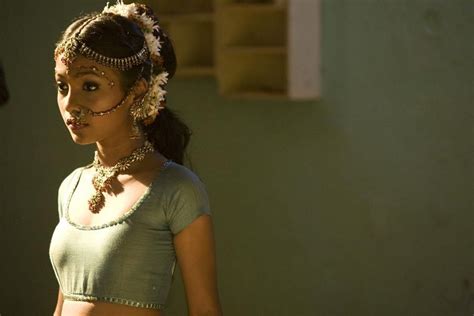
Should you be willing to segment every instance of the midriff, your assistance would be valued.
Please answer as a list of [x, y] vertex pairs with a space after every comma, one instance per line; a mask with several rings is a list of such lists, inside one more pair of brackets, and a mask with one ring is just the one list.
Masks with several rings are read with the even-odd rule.
[[89, 302], [65, 300], [63, 301], [61, 316], [111, 316], [109, 315], [118, 316], [164, 316], [164, 313], [162, 311], [155, 309], [134, 307], [121, 304], [110, 303], [104, 302]]

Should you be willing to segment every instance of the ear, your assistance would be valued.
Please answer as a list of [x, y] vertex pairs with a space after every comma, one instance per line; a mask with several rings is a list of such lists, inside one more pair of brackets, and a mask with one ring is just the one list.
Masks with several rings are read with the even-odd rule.
[[148, 86], [148, 82], [144, 79], [142, 78], [135, 84], [133, 92], [133, 102], [141, 100], [145, 95], [148, 90], [149, 84]]

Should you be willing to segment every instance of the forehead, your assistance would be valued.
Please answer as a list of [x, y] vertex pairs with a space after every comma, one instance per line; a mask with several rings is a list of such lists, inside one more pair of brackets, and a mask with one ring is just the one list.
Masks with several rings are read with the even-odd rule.
[[100, 78], [108, 78], [112, 80], [118, 80], [121, 74], [119, 70], [108, 67], [86, 58], [80, 55], [73, 61], [68, 68], [61, 60], [62, 54], [55, 61], [55, 74], [65, 77], [78, 77], [82, 75], [94, 75]]

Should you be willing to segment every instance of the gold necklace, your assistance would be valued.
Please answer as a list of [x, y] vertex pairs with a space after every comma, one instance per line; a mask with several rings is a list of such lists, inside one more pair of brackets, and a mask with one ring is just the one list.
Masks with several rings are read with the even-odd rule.
[[143, 146], [134, 150], [129, 156], [120, 159], [114, 166], [110, 167], [102, 166], [99, 159], [97, 150], [95, 153], [93, 164], [96, 172], [92, 180], [92, 182], [95, 192], [88, 202], [90, 211], [94, 213], [98, 213], [105, 203], [105, 198], [103, 192], [110, 189], [112, 180], [121, 172], [126, 171], [134, 163], [143, 160], [148, 152], [154, 152], [154, 147], [149, 141], [145, 141]]

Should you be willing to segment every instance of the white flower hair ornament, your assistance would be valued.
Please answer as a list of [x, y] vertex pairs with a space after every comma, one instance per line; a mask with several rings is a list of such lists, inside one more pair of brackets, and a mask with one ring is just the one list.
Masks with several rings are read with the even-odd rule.
[[[135, 120], [141, 121], [146, 125], [151, 124], [165, 105], [165, 98], [166, 92], [163, 88], [167, 83], [169, 74], [163, 69], [163, 59], [160, 53], [161, 49], [161, 43], [159, 34], [161, 34], [159, 25], [150, 17], [144, 12], [139, 15], [139, 5], [134, 3], [130, 4], [124, 4], [122, 0], [118, 0], [116, 4], [110, 7], [108, 2], [101, 13], [109, 13], [122, 16], [136, 23], [140, 28], [144, 34], [145, 40], [150, 56], [152, 67], [148, 90], [139, 105], [131, 108], [131, 113]], [[155, 65], [161, 70], [159, 73], [155, 74], [153, 70]]]

